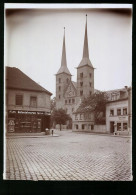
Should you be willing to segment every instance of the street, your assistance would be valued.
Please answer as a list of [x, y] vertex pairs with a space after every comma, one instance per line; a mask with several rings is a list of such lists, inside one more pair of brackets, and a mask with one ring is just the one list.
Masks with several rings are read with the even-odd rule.
[[57, 136], [45, 135], [37, 137], [35, 136], [13, 136], [7, 137], [6, 142], [6, 168], [5, 179], [10, 180], [75, 180], [84, 180], [115, 181], [132, 181], [132, 170], [131, 163], [132, 165], [131, 150], [131, 138], [127, 137], [118, 137], [107, 135], [100, 135], [84, 133], [76, 133], [69, 130], [65, 131], [61, 131], [55, 130], [54, 134], [59, 135]]

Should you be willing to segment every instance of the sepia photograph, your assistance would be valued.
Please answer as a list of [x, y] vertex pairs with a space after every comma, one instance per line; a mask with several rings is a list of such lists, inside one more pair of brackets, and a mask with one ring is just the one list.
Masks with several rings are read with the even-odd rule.
[[53, 181], [133, 181], [132, 166], [132, 12], [133, 8], [132, 4], [53, 4], [5, 3], [4, 14], [4, 161], [3, 180]]

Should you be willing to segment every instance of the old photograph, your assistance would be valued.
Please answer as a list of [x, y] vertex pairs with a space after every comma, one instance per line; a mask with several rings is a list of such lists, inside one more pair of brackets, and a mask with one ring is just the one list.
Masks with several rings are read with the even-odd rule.
[[133, 181], [132, 166], [132, 8], [132, 4], [26, 4], [5, 3], [4, 32], [4, 123], [4, 163], [3, 180], [60, 181]]

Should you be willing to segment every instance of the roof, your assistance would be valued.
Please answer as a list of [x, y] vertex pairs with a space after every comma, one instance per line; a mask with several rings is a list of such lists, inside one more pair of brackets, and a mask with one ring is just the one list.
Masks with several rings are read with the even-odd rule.
[[81, 113], [91, 112], [94, 111], [94, 107], [91, 105], [89, 105], [85, 107], [82, 105], [82, 102], [79, 107], [78, 107], [74, 113], [74, 114]]
[[50, 95], [52, 95], [52, 93], [47, 90], [34, 81], [20, 70], [18, 68], [14, 67], [6, 67], [6, 86], [7, 88], [11, 88], [23, 90], [37, 91], [41, 92], [45, 92], [49, 94]]

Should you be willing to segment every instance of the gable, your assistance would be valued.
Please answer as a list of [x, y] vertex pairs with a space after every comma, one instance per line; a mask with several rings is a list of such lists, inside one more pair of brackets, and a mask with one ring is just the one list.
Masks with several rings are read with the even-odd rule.
[[76, 96], [76, 89], [73, 83], [73, 82], [70, 81], [68, 87], [67, 87], [65, 92], [64, 95], [65, 98], [72, 97]]

